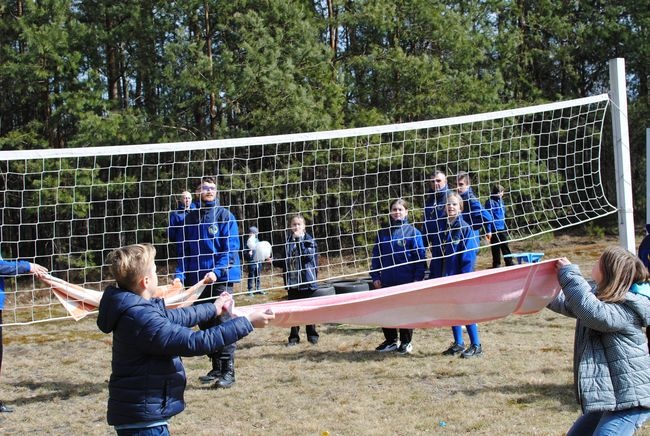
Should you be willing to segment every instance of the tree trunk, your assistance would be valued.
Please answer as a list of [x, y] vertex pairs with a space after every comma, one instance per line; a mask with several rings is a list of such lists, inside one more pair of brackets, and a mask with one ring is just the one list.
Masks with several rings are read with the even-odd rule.
[[[206, 56], [208, 57], [210, 72], [210, 86], [214, 86], [212, 44], [212, 36], [209, 18], [210, 18], [210, 14], [208, 1], [204, 1], [204, 15], [206, 38]], [[211, 91], [209, 95], [209, 105], [210, 127], [209, 125], [210, 133], [210, 137], [215, 137], [216, 131], [218, 111], [217, 110], [217, 106], [216, 95], [214, 91]]]
[[[120, 98], [119, 91], [119, 85], [118, 81], [119, 79], [117, 55], [117, 49], [112, 42], [108, 41], [105, 48], [106, 52], [107, 83], [108, 98], [112, 101], [116, 101]], [[105, 18], [105, 28], [107, 35], [110, 35], [113, 25], [111, 17], [107, 14]]]

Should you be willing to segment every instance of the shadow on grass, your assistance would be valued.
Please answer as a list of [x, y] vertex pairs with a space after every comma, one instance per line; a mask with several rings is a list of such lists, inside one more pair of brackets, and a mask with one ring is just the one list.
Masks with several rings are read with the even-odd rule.
[[511, 385], [483, 386], [476, 388], [465, 388], [464, 391], [466, 395], [477, 395], [485, 393], [494, 393], [505, 394], [514, 397], [508, 401], [514, 405], [519, 405], [524, 406], [540, 402], [546, 402], [550, 400], [559, 401], [562, 405], [578, 407], [575, 399], [573, 387], [564, 383], [540, 383], [536, 384], [530, 383], [521, 383], [523, 384]]
[[379, 353], [373, 349], [369, 350], [334, 351], [330, 350], [320, 351], [315, 346], [301, 343], [291, 348], [292, 352], [265, 353], [263, 357], [268, 358], [289, 361], [304, 360], [314, 362], [323, 362], [327, 361], [338, 362], [372, 362], [388, 360], [413, 359], [427, 359], [431, 356], [416, 354], [405, 356], [395, 353]]
[[72, 397], [81, 397], [101, 393], [107, 389], [107, 383], [82, 383], [76, 384], [65, 382], [54, 382], [54, 381], [38, 383], [39, 382], [22, 381], [11, 385], [21, 389], [26, 389], [31, 392], [38, 391], [47, 391], [47, 393], [22, 397], [17, 397], [11, 403], [17, 406], [21, 406], [31, 404], [48, 403], [55, 399], [68, 399]]

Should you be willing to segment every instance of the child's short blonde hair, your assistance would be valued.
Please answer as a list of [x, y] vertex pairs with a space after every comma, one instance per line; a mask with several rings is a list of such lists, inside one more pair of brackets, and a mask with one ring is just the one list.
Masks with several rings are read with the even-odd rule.
[[147, 273], [150, 266], [154, 263], [156, 252], [155, 248], [150, 244], [135, 244], [115, 249], [109, 256], [107, 260], [114, 278], [120, 288], [131, 291], [137, 288], [138, 283]]

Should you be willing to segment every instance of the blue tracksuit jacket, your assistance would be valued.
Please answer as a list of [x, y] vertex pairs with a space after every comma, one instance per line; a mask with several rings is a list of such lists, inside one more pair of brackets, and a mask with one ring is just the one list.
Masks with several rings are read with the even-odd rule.
[[406, 220], [398, 221], [391, 221], [390, 226], [379, 231], [373, 248], [371, 266], [372, 271], [370, 275], [374, 281], [381, 280], [383, 287], [398, 285], [423, 280], [425, 267], [426, 252], [421, 233]]
[[197, 204], [193, 202], [190, 205], [189, 209], [185, 209], [184, 204], [179, 204], [178, 208], [170, 213], [169, 220], [168, 237], [170, 241], [175, 242], [182, 242], [184, 237], [183, 229], [185, 218], [190, 211], [197, 208]]
[[446, 231], [445, 229], [443, 250], [445, 255], [444, 262], [444, 276], [450, 276], [474, 271], [477, 255], [478, 246], [477, 239], [474, 235], [475, 231], [459, 216], [450, 225], [449, 222]]
[[492, 196], [485, 202], [484, 207], [486, 211], [490, 212], [493, 218], [493, 222], [487, 226], [487, 231], [491, 233], [507, 230], [507, 227], [505, 219], [506, 217], [505, 205], [503, 201], [500, 197], [496, 196]]
[[472, 227], [472, 229], [477, 231], [484, 227], [488, 230], [493, 223], [493, 218], [490, 212], [483, 208], [481, 204], [473, 192], [471, 187], [460, 196], [464, 201], [462, 216], [464, 221]]
[[187, 285], [193, 285], [203, 278], [210, 271], [214, 272], [218, 282], [226, 282], [235, 283], [241, 281], [241, 273], [239, 252], [240, 248], [240, 241], [237, 223], [233, 214], [215, 202], [201, 204], [199, 208], [191, 209], [185, 217], [185, 224], [183, 228], [183, 257], [178, 263], [175, 276], [183, 281]]
[[306, 233], [304, 237], [296, 240], [293, 236], [293, 234], [289, 234], [284, 245], [284, 252], [280, 260], [274, 261], [274, 265], [281, 267], [284, 271], [284, 283], [287, 290], [314, 290], [318, 289], [317, 279], [318, 265], [318, 250], [316, 242], [311, 235]]
[[3, 260], [0, 255], [0, 310], [3, 310], [4, 306], [5, 296], [5, 285], [3, 276], [14, 276], [20, 274], [24, 274], [29, 273], [30, 269], [30, 262], [22, 260], [9, 261]]

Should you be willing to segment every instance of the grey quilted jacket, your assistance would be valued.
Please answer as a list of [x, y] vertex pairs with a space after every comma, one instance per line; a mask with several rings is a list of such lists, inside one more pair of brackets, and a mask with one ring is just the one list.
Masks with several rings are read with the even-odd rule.
[[576, 397], [584, 413], [599, 411], [622, 410], [640, 406], [650, 408], [650, 361], [646, 336], [643, 330], [650, 322], [650, 298], [629, 292], [622, 303], [605, 303], [596, 298], [595, 291], [582, 276], [577, 265], [566, 265], [559, 270], [558, 278], [563, 291], [547, 306], [551, 310], [577, 319], [575, 332], [574, 351], [574, 382]]

